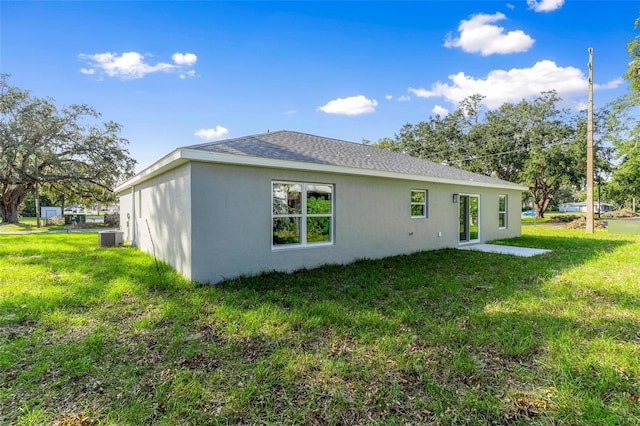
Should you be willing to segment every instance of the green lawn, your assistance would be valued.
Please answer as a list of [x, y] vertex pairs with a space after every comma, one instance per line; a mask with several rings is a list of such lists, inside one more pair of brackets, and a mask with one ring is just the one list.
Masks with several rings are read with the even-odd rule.
[[0, 423], [29, 424], [302, 424], [640, 424], [640, 237], [526, 226], [523, 237], [503, 243], [554, 250], [548, 255], [526, 258], [450, 249], [285, 274], [273, 273], [230, 281], [212, 288], [184, 280], [165, 266], [157, 273], [153, 258], [132, 248], [98, 248], [96, 234], [0, 235]]
[[[34, 232], [58, 231], [75, 228], [70, 225], [54, 225], [46, 226], [46, 220], [42, 217], [40, 222], [41, 224], [40, 228], [37, 227], [37, 219], [34, 217], [21, 217], [18, 224], [0, 224], [0, 234], [11, 232], [21, 232], [25, 231]], [[102, 223], [97, 223], [89, 222], [82, 225], [81, 228], [90, 229], [99, 229], [109, 227]]]
[[62, 230], [67, 227], [58, 225], [46, 226], [45, 223], [46, 223], [45, 219], [41, 219], [41, 226], [39, 229], [37, 226], [37, 222], [36, 218], [24, 217], [19, 219], [20, 222], [17, 224], [0, 224], [0, 233], [11, 232], [23, 231], [38, 232], [43, 232], [51, 230]]

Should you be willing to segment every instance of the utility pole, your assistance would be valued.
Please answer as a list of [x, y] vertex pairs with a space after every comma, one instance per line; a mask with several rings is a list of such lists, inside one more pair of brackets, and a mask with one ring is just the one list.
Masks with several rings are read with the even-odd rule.
[[587, 197], [586, 201], [587, 205], [586, 224], [586, 233], [594, 233], [594, 196], [593, 192], [594, 188], [594, 161], [593, 138], [593, 48], [588, 49], [589, 54], [588, 73], [589, 71], [588, 88], [588, 106], [587, 129]]
[[41, 228], [40, 213], [40, 203], [39, 194], [38, 183], [39, 179], [38, 172], [38, 164], [37, 157], [35, 157], [35, 174], [36, 178], [35, 185], [35, 202], [36, 218], [37, 228]]

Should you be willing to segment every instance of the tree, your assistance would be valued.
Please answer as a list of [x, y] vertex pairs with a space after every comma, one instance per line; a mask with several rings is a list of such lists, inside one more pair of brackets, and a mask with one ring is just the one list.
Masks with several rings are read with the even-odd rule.
[[505, 103], [499, 109], [488, 112], [483, 122], [478, 123], [468, 136], [472, 139], [470, 144], [475, 154], [468, 159], [466, 168], [475, 172], [493, 176], [497, 178], [518, 183], [528, 155], [528, 141], [526, 137], [526, 127], [529, 102], [522, 101], [518, 104]]
[[36, 186], [53, 194], [64, 194], [97, 200], [113, 198], [112, 189], [121, 181], [133, 175], [135, 161], [130, 157], [126, 147], [129, 141], [119, 136], [122, 127], [115, 122], [95, 123], [101, 115], [88, 105], [72, 105], [61, 108], [56, 107], [52, 100], [33, 97], [28, 91], [9, 86], [6, 75], [0, 75], [0, 211], [3, 223], [17, 223], [20, 205], [28, 194], [34, 192]]
[[445, 116], [429, 117], [429, 121], [422, 121], [416, 124], [406, 123], [393, 138], [382, 138], [375, 145], [376, 147], [396, 151], [419, 158], [457, 167], [463, 167], [463, 163], [469, 155], [469, 149], [467, 142], [467, 134], [473, 126], [479, 119], [481, 109], [480, 104], [483, 97], [476, 95], [462, 101], [454, 112]]
[[523, 125], [520, 130], [525, 141], [525, 148], [526, 156], [519, 179], [522, 184], [528, 185], [537, 218], [542, 218], [559, 189], [566, 184], [579, 184], [584, 173], [582, 170], [579, 149], [576, 149], [576, 142], [580, 143], [576, 137], [576, 131], [567, 116], [567, 111], [561, 110], [556, 106], [561, 100], [554, 91], [547, 92], [530, 102], [522, 101], [523, 109]]
[[[416, 124], [405, 124], [394, 139], [385, 138], [380, 140], [376, 146], [403, 152], [407, 154], [528, 186], [537, 216], [542, 217], [561, 188], [579, 188], [583, 184], [586, 168], [586, 114], [572, 116], [569, 112], [558, 108], [561, 100], [555, 91], [541, 93], [534, 101], [523, 100], [517, 103], [506, 103], [496, 110], [485, 111], [482, 106], [483, 96], [476, 95], [462, 101], [454, 112], [444, 117], [437, 116]], [[604, 141], [611, 138], [611, 126], [609, 110], [602, 110], [594, 117], [599, 133], [595, 144], [598, 170], [604, 173], [609, 171], [610, 152], [605, 148]]]
[[[631, 58], [631, 62], [629, 63], [625, 77], [631, 84], [632, 91], [640, 92], [640, 35], [637, 35], [628, 43], [627, 48], [628, 52]], [[635, 29], [640, 28], [640, 17], [638, 17], [635, 22]]]
[[[628, 51], [631, 58], [625, 77], [630, 83], [631, 91], [614, 102], [613, 107], [613, 117], [611, 121], [621, 129], [616, 133], [621, 137], [615, 138], [614, 143], [618, 163], [613, 173], [611, 182], [607, 185], [607, 189], [616, 199], [620, 205], [627, 205], [630, 198], [640, 198], [640, 122], [637, 117], [636, 109], [640, 106], [640, 35], [638, 35], [628, 43]], [[635, 20], [635, 29], [640, 28], [640, 17]]]
[[640, 92], [636, 93], [630, 93], [617, 100], [614, 104], [614, 123], [620, 127], [617, 133], [619, 137], [612, 139], [617, 163], [607, 187], [607, 193], [611, 194], [620, 206], [628, 205], [631, 198], [640, 198], [640, 124], [631, 113], [640, 103]]

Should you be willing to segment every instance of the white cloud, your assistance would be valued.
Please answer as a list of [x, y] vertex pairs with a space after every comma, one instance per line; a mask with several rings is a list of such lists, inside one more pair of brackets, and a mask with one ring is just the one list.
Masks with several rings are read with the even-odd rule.
[[[80, 72], [84, 74], [91, 75], [98, 73], [111, 77], [115, 77], [123, 79], [136, 79], [143, 78], [146, 74], [161, 72], [183, 72], [185, 67], [195, 64], [197, 57], [192, 53], [183, 54], [177, 53], [173, 55], [174, 64], [163, 62], [159, 62], [152, 64], [148, 62], [151, 55], [134, 52], [126, 52], [119, 55], [118, 53], [104, 52], [106, 53], [88, 54], [79, 54], [79, 58], [87, 63], [88, 67], [81, 68]], [[179, 75], [182, 79], [195, 75], [195, 71], [190, 70]]]
[[603, 85], [598, 84], [594, 84], [594, 89], [614, 89], [618, 87], [624, 82], [623, 78], [619, 77]]
[[190, 78], [195, 76], [196, 75], [195, 70], [190, 70], [185, 73], [181, 74], [180, 74], [179, 78], [182, 79]]
[[197, 61], [197, 57], [195, 54], [191, 53], [181, 54], [183, 53], [175, 53], [172, 55], [172, 59], [176, 64], [181, 65], [185, 65], [190, 66], [194, 65]]
[[206, 129], [200, 129], [193, 134], [203, 140], [210, 140], [219, 139], [227, 135], [229, 131], [225, 128], [219, 125], [214, 128]]
[[[484, 104], [491, 109], [496, 108], [506, 102], [518, 102], [523, 99], [535, 97], [544, 91], [556, 90], [561, 97], [568, 97], [585, 94], [588, 86], [587, 78], [580, 69], [573, 67], [560, 67], [552, 61], [544, 60], [537, 63], [530, 68], [516, 68], [509, 70], [492, 70], [484, 79], [466, 75], [462, 72], [449, 76], [450, 84], [439, 82], [432, 85], [430, 89], [418, 88], [407, 89], [416, 96], [425, 98], [436, 97], [441, 97], [456, 105], [465, 98], [475, 94], [485, 95]], [[622, 81], [617, 79], [604, 85], [596, 85], [596, 89], [608, 89], [613, 88]]]
[[369, 99], [362, 95], [336, 99], [329, 102], [325, 105], [317, 108], [319, 110], [329, 114], [356, 115], [375, 112], [375, 109], [378, 103], [375, 99]]
[[391, 95], [385, 95], [385, 99], [390, 100], [394, 99], [393, 98], [393, 96]]
[[432, 111], [432, 113], [441, 117], [444, 117], [448, 115], [449, 113], [449, 111], [445, 108], [439, 105], [435, 105]]
[[411, 97], [407, 95], [402, 95], [396, 100], [399, 102], [403, 102], [410, 101], [411, 99]]
[[505, 15], [499, 12], [493, 15], [481, 14], [474, 15], [468, 20], [462, 20], [458, 28], [459, 37], [453, 38], [450, 33], [446, 38], [444, 46], [449, 48], [456, 47], [460, 47], [463, 51], [471, 53], [480, 53], [484, 56], [495, 54], [506, 54], [526, 51], [534, 44], [535, 40], [521, 30], [510, 31], [506, 33], [504, 28], [492, 24], [498, 21], [506, 19]]
[[515, 8], [515, 6], [513, 4], [509, 3], [507, 3], [506, 6], [508, 8], [511, 10], [514, 10]]
[[533, 0], [527, 0], [527, 5], [536, 12], [550, 12], [558, 9], [562, 7], [564, 3], [564, 0], [539, 0], [541, 1]]
[[[432, 91], [430, 91], [423, 88], [413, 88], [411, 87], [407, 90], [412, 93], [418, 97], [428, 98], [432, 97], [441, 96]], [[442, 84], [440, 83], [435, 83], [438, 84]]]
[[297, 114], [297, 111], [295, 110], [288, 110], [284, 112], [283, 115], [292, 115]]

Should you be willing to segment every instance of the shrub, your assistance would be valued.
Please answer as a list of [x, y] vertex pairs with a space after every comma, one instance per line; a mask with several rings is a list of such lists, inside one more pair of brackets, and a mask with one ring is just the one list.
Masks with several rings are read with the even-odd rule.
[[114, 227], [116, 227], [120, 225], [120, 217], [119, 213], [106, 213], [105, 215], [104, 222], [107, 226]]

